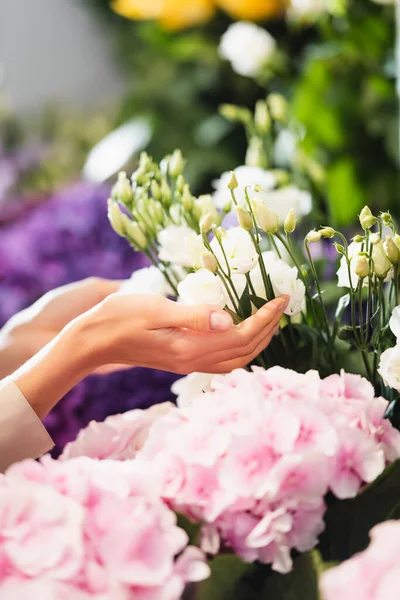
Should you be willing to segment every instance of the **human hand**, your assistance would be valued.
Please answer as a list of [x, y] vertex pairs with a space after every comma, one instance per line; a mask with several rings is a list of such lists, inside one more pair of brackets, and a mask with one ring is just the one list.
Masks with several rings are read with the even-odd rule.
[[18, 313], [11, 318], [0, 331], [0, 349], [1, 355], [0, 378], [12, 372], [35, 354], [58, 335], [63, 328], [74, 319], [94, 306], [119, 289], [122, 281], [111, 281], [93, 277], [57, 288], [47, 293], [30, 307]]
[[190, 306], [179, 304], [157, 296], [123, 295], [113, 294], [81, 318], [81, 334], [90, 338], [91, 353], [94, 367], [115, 363], [155, 368], [182, 374], [194, 372], [220, 373], [244, 366], [249, 363], [268, 346], [279, 325], [280, 320], [288, 302], [288, 297], [278, 298], [266, 304], [254, 315], [235, 327], [228, 313], [211, 306]]

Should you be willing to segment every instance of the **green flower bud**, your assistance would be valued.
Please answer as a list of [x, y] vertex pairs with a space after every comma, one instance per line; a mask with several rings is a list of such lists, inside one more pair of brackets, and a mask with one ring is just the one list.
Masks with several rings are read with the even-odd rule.
[[344, 246], [335, 242], [333, 244], [336, 250], [339, 254], [345, 254], [345, 251]]
[[124, 231], [122, 215], [117, 203], [110, 198], [109, 198], [107, 202], [107, 213], [109, 221], [112, 227], [116, 233], [122, 237], [124, 237]]
[[191, 212], [193, 208], [194, 201], [192, 196], [189, 190], [189, 187], [186, 183], [185, 186], [183, 190], [182, 199], [182, 204], [185, 211], [186, 212]]
[[177, 148], [172, 154], [169, 161], [169, 165], [168, 170], [171, 177], [175, 178], [179, 176], [182, 172], [184, 167], [184, 162], [181, 151]]
[[171, 191], [165, 179], [162, 179], [161, 184], [161, 189], [160, 187], [161, 193], [161, 200], [164, 205], [168, 207], [171, 205], [172, 197]]
[[331, 227], [324, 227], [319, 230], [321, 237], [326, 238], [333, 238], [335, 234], [335, 230]]
[[381, 213], [381, 218], [385, 225], [390, 225], [392, 222], [392, 218], [389, 212], [385, 212]]
[[125, 172], [120, 172], [118, 175], [118, 180], [113, 187], [112, 192], [112, 196], [113, 200], [118, 201], [125, 205], [131, 205], [133, 198], [133, 193], [131, 184], [128, 179]]
[[320, 232], [315, 230], [311, 230], [307, 235], [305, 239], [306, 239], [307, 242], [312, 243], [320, 241], [321, 237], [321, 233]]
[[273, 119], [282, 122], [286, 120], [288, 111], [288, 107], [286, 99], [281, 94], [273, 93], [268, 96], [267, 101]]
[[232, 208], [232, 201], [230, 198], [226, 203], [223, 208], [223, 212], [226, 214], [230, 212]]
[[212, 253], [207, 251], [208, 252], [203, 252], [201, 255], [201, 262], [203, 267], [209, 271], [213, 272], [214, 273], [218, 271], [218, 265], [217, 261], [215, 257]]
[[271, 125], [271, 121], [266, 101], [262, 100], [258, 100], [255, 107], [254, 120], [255, 127], [257, 131], [260, 135], [267, 133], [270, 129]]
[[384, 243], [384, 249], [387, 257], [391, 263], [396, 265], [400, 263], [400, 251], [398, 247], [394, 241], [390, 236], [386, 236], [386, 239]]
[[146, 236], [143, 232], [138, 223], [130, 220], [124, 215], [122, 216], [126, 218], [124, 221], [124, 228], [130, 240], [136, 248], [140, 250], [144, 250], [148, 245], [148, 241]]
[[357, 243], [362, 243], [365, 239], [365, 237], [359, 234], [358, 234], [352, 238], [352, 242], [353, 241]]
[[202, 217], [199, 224], [200, 225], [200, 229], [202, 233], [207, 233], [211, 230], [214, 223], [213, 216], [209, 213], [208, 213]]
[[359, 216], [360, 223], [362, 228], [365, 230], [369, 229], [376, 223], [376, 219], [373, 215], [371, 211], [368, 206], [365, 206], [362, 210]]
[[149, 205], [149, 212], [150, 212], [152, 216], [154, 221], [158, 224], [163, 224], [165, 216], [164, 210], [160, 202], [154, 201]]
[[160, 201], [161, 199], [161, 191], [160, 187], [158, 183], [155, 179], [152, 179], [150, 186], [150, 191], [152, 196], [155, 200]]
[[284, 222], [284, 231], [289, 234], [293, 232], [295, 230], [296, 224], [296, 218], [293, 209], [290, 209], [288, 213]]
[[263, 191], [262, 185], [261, 187], [259, 184], [254, 184], [253, 188], [254, 192], [258, 193]]
[[230, 104], [222, 104], [219, 109], [221, 115], [226, 119], [230, 121], [239, 121], [247, 124], [252, 121], [252, 114], [248, 109], [234, 105]]
[[363, 278], [368, 277], [369, 273], [369, 262], [365, 256], [360, 256], [356, 259], [355, 266], [355, 272], [358, 277]]
[[246, 156], [245, 162], [247, 166], [259, 167], [265, 163], [265, 153], [262, 140], [257, 137], [252, 137], [250, 140], [247, 151]]
[[223, 238], [224, 238], [226, 234], [226, 230], [224, 228], [220, 227], [213, 227], [213, 232], [218, 241], [221, 242]]
[[252, 229], [253, 225], [252, 219], [250, 213], [244, 208], [240, 206], [239, 205], [236, 209], [238, 221], [240, 226], [247, 231], [249, 231]]
[[261, 230], [265, 232], [273, 234], [277, 233], [278, 229], [279, 219], [278, 215], [272, 212], [268, 207], [265, 201], [257, 198], [251, 199], [251, 205], [258, 225]]
[[234, 189], [238, 188], [238, 182], [235, 174], [234, 171], [231, 171], [230, 178], [230, 180], [227, 187], [228, 187], [229, 190], [236, 190]]
[[290, 180], [289, 173], [283, 169], [273, 169], [269, 172], [274, 176], [278, 186], [281, 187], [288, 185]]

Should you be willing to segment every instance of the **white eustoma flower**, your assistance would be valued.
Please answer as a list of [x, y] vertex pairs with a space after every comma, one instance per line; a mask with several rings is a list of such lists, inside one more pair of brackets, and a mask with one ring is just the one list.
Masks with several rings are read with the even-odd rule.
[[391, 317], [389, 321], [389, 325], [391, 330], [398, 340], [400, 339], [400, 306], [396, 306], [393, 310]]
[[180, 297], [184, 304], [191, 305], [207, 304], [224, 308], [227, 302], [227, 297], [225, 289], [219, 277], [213, 273], [205, 269], [201, 269], [196, 272], [187, 275], [185, 279], [178, 284], [178, 292]]
[[[362, 248], [362, 242], [351, 242], [348, 247], [348, 255], [350, 262], [350, 268], [351, 284], [353, 288], [356, 288], [358, 283], [358, 277], [355, 271], [355, 267], [357, 259]], [[342, 256], [340, 262], [339, 268], [337, 272], [338, 282], [338, 287], [345, 287], [350, 288], [350, 283], [348, 266], [347, 261], [345, 256]]]
[[308, 214], [312, 208], [312, 198], [310, 192], [301, 189], [293, 185], [289, 185], [275, 190], [261, 192], [261, 196], [266, 202], [270, 210], [274, 213], [278, 215], [280, 224], [283, 223], [289, 211], [292, 209], [294, 212], [296, 220], [300, 220], [302, 216]]
[[214, 374], [200, 373], [195, 372], [175, 381], [171, 388], [172, 393], [177, 396], [176, 403], [179, 408], [183, 408], [191, 404], [194, 399], [203, 393], [211, 391], [211, 382], [215, 375]]
[[151, 266], [134, 271], [131, 278], [123, 283], [119, 289], [119, 293], [130, 294], [141, 294], [160, 295], [164, 296], [173, 295], [173, 291], [161, 271], [155, 266]]
[[[286, 295], [290, 297], [289, 303], [285, 311], [285, 315], [292, 316], [298, 315], [304, 307], [305, 301], [305, 287], [302, 281], [298, 277], [298, 273], [296, 267], [290, 267], [285, 261], [281, 259], [272, 251], [262, 253], [263, 260], [266, 270], [270, 277], [275, 296]], [[253, 286], [257, 296], [266, 299], [266, 291], [259, 264], [250, 275]]]
[[183, 225], [181, 226], [169, 225], [158, 234], [158, 241], [160, 246], [159, 257], [161, 261], [170, 262], [183, 267], [192, 266], [188, 250], [184, 241], [189, 237], [193, 236], [193, 230], [187, 226]]
[[242, 21], [230, 25], [222, 37], [219, 46], [219, 55], [230, 62], [234, 71], [244, 76], [250, 77], [254, 77], [258, 75], [266, 64], [271, 60], [275, 53], [277, 45], [275, 40], [265, 29], [250, 22]]
[[[259, 167], [252, 167], [242, 165], [233, 170], [238, 183], [238, 188], [235, 189], [235, 196], [238, 202], [242, 206], [246, 206], [245, 192], [244, 190], [246, 186], [252, 186], [256, 184], [262, 188], [263, 192], [255, 192], [250, 188], [247, 190], [251, 197], [261, 197], [262, 193], [266, 190], [272, 189], [276, 184], [276, 178], [272, 173]], [[226, 204], [231, 198], [231, 194], [228, 188], [228, 185], [231, 179], [231, 172], [224, 172], [219, 179], [212, 182], [215, 191], [212, 195], [217, 208], [222, 210]]]
[[185, 238], [184, 242], [187, 253], [191, 266], [198, 268], [202, 267], [202, 263], [201, 258], [202, 254], [207, 251], [206, 247], [204, 245], [202, 235], [196, 235], [193, 231], [189, 236]]
[[224, 270], [226, 270], [226, 260], [233, 274], [244, 274], [250, 271], [257, 265], [258, 259], [258, 255], [255, 247], [249, 233], [240, 227], [235, 227], [228, 230], [222, 238], [221, 242], [224, 250], [223, 252], [217, 239], [214, 237], [211, 243], [211, 247], [214, 253]]
[[288, 9], [288, 14], [291, 19], [296, 20], [304, 20], [308, 21], [317, 19], [319, 17], [328, 10], [329, 6], [328, 0], [291, 0]]
[[378, 371], [384, 381], [385, 385], [389, 386], [400, 392], [400, 344], [398, 344], [394, 347], [388, 349], [381, 354]]

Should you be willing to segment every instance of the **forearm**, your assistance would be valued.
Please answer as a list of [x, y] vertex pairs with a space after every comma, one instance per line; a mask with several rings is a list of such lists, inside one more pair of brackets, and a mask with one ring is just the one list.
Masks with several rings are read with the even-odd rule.
[[90, 327], [85, 320], [79, 319], [65, 329], [52, 341], [15, 372], [12, 376], [19, 388], [41, 420], [66, 393], [91, 372], [97, 368], [97, 354]]

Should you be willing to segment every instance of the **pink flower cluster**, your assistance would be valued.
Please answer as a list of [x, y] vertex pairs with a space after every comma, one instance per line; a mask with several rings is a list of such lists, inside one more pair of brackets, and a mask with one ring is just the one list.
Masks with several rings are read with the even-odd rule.
[[370, 531], [371, 543], [365, 551], [354, 556], [337, 567], [327, 571], [322, 575], [321, 584], [324, 600], [353, 600], [357, 598], [364, 600], [398, 600], [400, 587], [400, 521], [387, 521], [376, 526]]
[[64, 460], [81, 456], [85, 456], [100, 459], [128, 460], [134, 458], [137, 451], [142, 447], [152, 423], [168, 412], [173, 405], [169, 403], [162, 403], [145, 410], [135, 409], [122, 414], [109, 416], [103, 423], [93, 421], [85, 428], [80, 431], [75, 441], [66, 445], [60, 459]]
[[217, 552], [221, 545], [227, 545], [247, 561], [257, 560], [272, 564], [273, 569], [284, 573], [291, 570], [291, 550], [305, 551], [315, 546], [319, 535], [324, 528], [325, 496], [330, 489], [338, 498], [354, 497], [364, 483], [373, 481], [384, 469], [386, 462], [400, 456], [400, 435], [383, 416], [387, 402], [381, 398], [375, 398], [372, 385], [360, 376], [342, 373], [321, 380], [318, 373], [311, 371], [304, 375], [278, 367], [267, 370], [255, 367], [252, 373], [240, 370], [213, 379], [211, 392], [201, 394], [187, 407], [172, 410], [153, 425], [143, 449], [137, 454], [137, 462], [149, 461], [152, 474], [161, 485], [163, 498], [171, 507], [202, 523], [202, 549], [208, 552]]
[[43, 600], [108, 600], [179, 600], [186, 582], [200, 580], [208, 576], [209, 569], [199, 548], [189, 547], [187, 534], [177, 526], [175, 514], [159, 499], [158, 491], [139, 464], [82, 458], [61, 462], [46, 457], [41, 463], [26, 461], [13, 467], [0, 480], [0, 597], [21, 600], [36, 598]]

